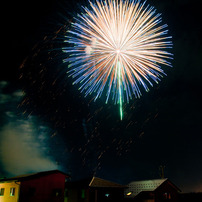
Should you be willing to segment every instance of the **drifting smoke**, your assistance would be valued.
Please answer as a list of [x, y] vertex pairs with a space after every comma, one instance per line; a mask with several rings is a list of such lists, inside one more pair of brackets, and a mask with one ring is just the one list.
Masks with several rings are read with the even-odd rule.
[[48, 153], [49, 149], [47, 143], [48, 133], [49, 129], [41, 124], [35, 116], [31, 116], [26, 119], [17, 113], [17, 106], [22, 98], [24, 94], [19, 90], [9, 90], [7, 89], [9, 85], [6, 81], [0, 81], [0, 113], [1, 111], [0, 120], [0, 162], [1, 166], [7, 174], [12, 175], [16, 175], [23, 174], [31, 172], [36, 172], [46, 170], [58, 169], [58, 165], [53, 160]]

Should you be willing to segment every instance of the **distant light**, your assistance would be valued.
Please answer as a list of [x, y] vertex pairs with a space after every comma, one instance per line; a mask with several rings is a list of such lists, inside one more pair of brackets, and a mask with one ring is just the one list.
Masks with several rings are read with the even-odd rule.
[[129, 196], [133, 193], [131, 192], [129, 192], [125, 195]]
[[109, 197], [110, 194], [106, 193], [105, 196], [108, 197]]

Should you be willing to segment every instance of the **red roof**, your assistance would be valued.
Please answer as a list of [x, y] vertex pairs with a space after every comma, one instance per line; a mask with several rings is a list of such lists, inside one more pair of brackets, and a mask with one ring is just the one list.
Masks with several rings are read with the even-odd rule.
[[49, 171], [38, 172], [34, 173], [21, 175], [9, 178], [0, 179], [0, 182], [7, 181], [12, 181], [14, 180], [23, 181], [31, 179], [36, 178], [43, 176], [46, 176], [52, 174], [60, 173], [66, 176], [67, 177], [68, 177], [70, 176], [65, 173], [58, 170], [51, 170]]

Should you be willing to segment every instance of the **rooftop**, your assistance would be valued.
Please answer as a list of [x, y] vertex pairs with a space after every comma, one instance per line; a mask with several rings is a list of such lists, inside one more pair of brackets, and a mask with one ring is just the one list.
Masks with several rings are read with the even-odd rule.
[[66, 177], [70, 177], [68, 175], [58, 170], [49, 170], [51, 171], [46, 171], [33, 173], [21, 175], [9, 178], [6, 178], [0, 179], [0, 182], [11, 181], [15, 180], [22, 181], [30, 179], [39, 177], [48, 175], [58, 173], [60, 173], [66, 176]]
[[82, 188], [87, 187], [85, 188], [89, 187], [96, 188], [94, 187], [101, 188], [122, 188], [126, 187], [122, 185], [117, 183], [113, 182], [103, 179], [102, 179], [98, 177], [90, 177], [92, 178], [88, 178], [77, 181], [71, 182], [67, 182], [67, 186], [72, 187], [78, 188], [79, 187], [84, 187]]
[[[138, 181], [134, 181], [128, 184], [128, 188], [125, 191], [125, 195], [130, 198], [137, 196], [140, 192], [145, 191], [154, 191], [166, 181], [168, 181], [167, 177], [166, 179], [160, 179], [148, 180]], [[170, 184], [176, 189], [180, 191], [174, 184], [169, 181]]]
[[107, 187], [120, 188], [124, 188], [125, 186], [119, 184], [106, 180], [96, 177], [93, 177], [89, 185], [91, 187]]

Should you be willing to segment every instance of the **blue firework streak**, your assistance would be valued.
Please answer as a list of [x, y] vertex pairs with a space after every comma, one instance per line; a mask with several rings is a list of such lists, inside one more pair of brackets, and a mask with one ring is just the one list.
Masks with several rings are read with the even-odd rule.
[[104, 2], [98, 0], [94, 3], [90, 3], [90, 8], [83, 8], [85, 12], [77, 16], [72, 24], [72, 29], [67, 31], [65, 43], [67, 44], [63, 49], [64, 52], [68, 53], [68, 57], [64, 61], [69, 63], [69, 69], [68, 73], [74, 80], [73, 84], [79, 84], [79, 89], [87, 95], [95, 93], [95, 100], [103, 94], [106, 94], [106, 104], [111, 96], [114, 103], [120, 105], [120, 115], [122, 120], [122, 103], [125, 101], [129, 102], [130, 99], [141, 96], [140, 85], [147, 91], [149, 90], [148, 85], [153, 86], [153, 82], [158, 83], [163, 75], [166, 75], [160, 65], [172, 66], [169, 61], [173, 55], [165, 50], [172, 47], [171, 37], [166, 35], [168, 35], [167, 24], [161, 25], [161, 15], [156, 13], [154, 7], [147, 6], [139, 0], [124, 1], [120, 0], [115, 1], [111, 0]]

